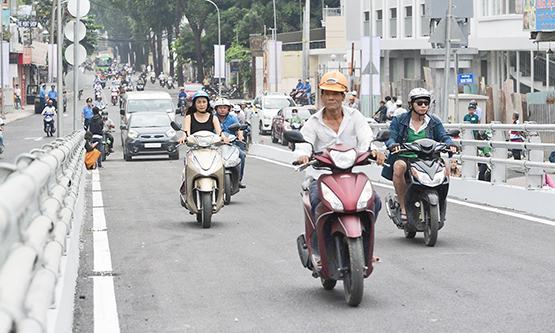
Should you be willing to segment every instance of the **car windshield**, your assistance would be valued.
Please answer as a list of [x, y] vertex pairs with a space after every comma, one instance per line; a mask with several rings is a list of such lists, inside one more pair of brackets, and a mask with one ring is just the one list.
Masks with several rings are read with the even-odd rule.
[[290, 98], [282, 97], [284, 98], [265, 98], [264, 101], [263, 108], [272, 109], [280, 109], [285, 107], [294, 106], [296, 106], [295, 105], [294, 101]]
[[127, 112], [131, 113], [138, 112], [171, 112], [173, 107], [172, 101], [168, 99], [132, 99], [128, 101], [128, 105]]
[[165, 114], [138, 114], [131, 117], [130, 122], [130, 128], [135, 128], [156, 127], [169, 127], [170, 122], [170, 118]]
[[[304, 120], [308, 119], [311, 115], [311, 112], [307, 109], [298, 108], [298, 116], [299, 116]], [[284, 110], [284, 118], [287, 120], [291, 118], [293, 116], [292, 111], [294, 109], [288, 109]]]

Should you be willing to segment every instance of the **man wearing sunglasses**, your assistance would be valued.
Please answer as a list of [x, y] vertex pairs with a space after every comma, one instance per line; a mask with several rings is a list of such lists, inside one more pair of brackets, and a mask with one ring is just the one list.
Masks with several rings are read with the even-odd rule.
[[[410, 143], [420, 139], [428, 138], [451, 145], [451, 150], [453, 153], [457, 152], [457, 148], [451, 138], [446, 132], [440, 119], [433, 115], [428, 115], [428, 112], [431, 100], [431, 93], [422, 88], [416, 88], [410, 91], [408, 98], [408, 103], [409, 111], [393, 118], [389, 128], [390, 136], [386, 144], [389, 150], [394, 153], [400, 150], [400, 145], [404, 143]], [[383, 167], [382, 176], [387, 179], [393, 180], [393, 182], [400, 206], [401, 210], [401, 218], [405, 224], [407, 220], [405, 205], [405, 195], [407, 186], [406, 181], [406, 177], [411, 160], [417, 157], [414, 153], [401, 153], [399, 154], [390, 154], [388, 158], [388, 164], [394, 167]]]

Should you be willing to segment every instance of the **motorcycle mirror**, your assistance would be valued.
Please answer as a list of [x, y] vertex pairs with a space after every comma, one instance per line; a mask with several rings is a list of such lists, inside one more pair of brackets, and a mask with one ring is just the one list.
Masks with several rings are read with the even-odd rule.
[[389, 139], [390, 135], [390, 134], [389, 130], [381, 130], [377, 133], [375, 141], [381, 142], [385, 142]]
[[285, 131], [283, 135], [286, 140], [293, 143], [306, 143], [302, 134], [301, 133], [301, 132], [294, 130], [290, 130], [292, 131]]
[[120, 114], [121, 116], [125, 116], [125, 110], [124, 109], [120, 109]]
[[182, 131], [182, 130], [181, 126], [174, 121], [173, 120], [170, 124], [173, 130], [174, 129], [176, 131]]

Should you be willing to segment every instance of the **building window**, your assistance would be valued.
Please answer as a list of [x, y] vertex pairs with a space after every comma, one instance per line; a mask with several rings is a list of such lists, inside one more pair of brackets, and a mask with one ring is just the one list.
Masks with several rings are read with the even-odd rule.
[[390, 11], [390, 38], [397, 38], [397, 9], [395, 8], [391, 8]]
[[421, 36], [429, 36], [430, 32], [430, 20], [426, 17], [425, 4], [421, 4], [420, 6], [421, 22]]
[[405, 7], [405, 12], [404, 27], [405, 37], [411, 37], [413, 36], [412, 27], [412, 21], [413, 23], [412, 16], [412, 6], [409, 6]]
[[383, 11], [381, 10], [377, 10], [376, 13], [376, 36], [383, 38]]

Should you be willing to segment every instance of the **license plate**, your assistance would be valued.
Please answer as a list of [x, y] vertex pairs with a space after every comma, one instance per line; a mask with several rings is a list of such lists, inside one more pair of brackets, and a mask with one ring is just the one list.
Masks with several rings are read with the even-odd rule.
[[146, 148], [159, 148], [161, 147], [161, 143], [145, 143], [144, 146]]

